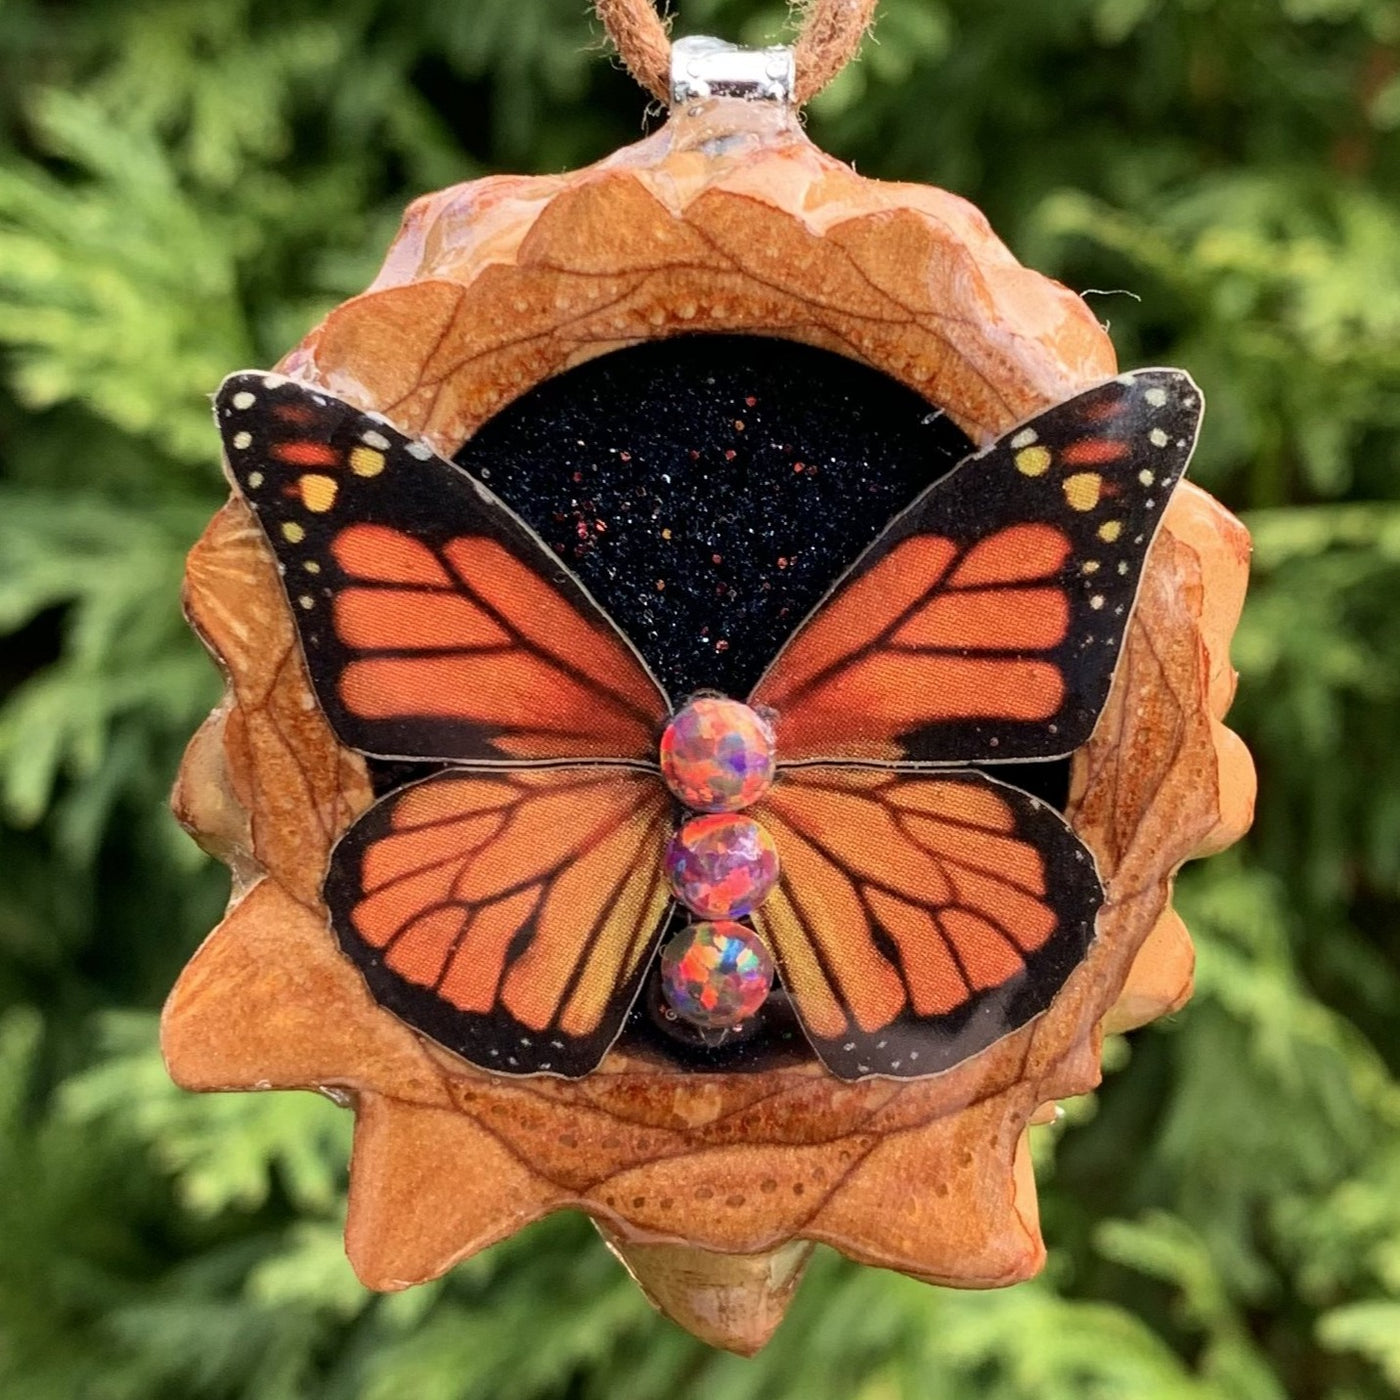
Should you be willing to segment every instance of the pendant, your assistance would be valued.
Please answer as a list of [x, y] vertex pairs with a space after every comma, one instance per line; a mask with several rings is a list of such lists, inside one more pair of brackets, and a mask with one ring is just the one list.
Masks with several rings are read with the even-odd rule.
[[1240, 837], [1253, 812], [1251, 759], [1222, 721], [1233, 691], [1227, 648], [1243, 598], [1249, 539], [1225, 509], [1184, 479], [1203, 408], [1199, 388], [1179, 369], [1119, 370], [1106, 334], [1076, 295], [1016, 263], [972, 206], [939, 190], [865, 180], [809, 143], [796, 116], [793, 54], [684, 40], [674, 45], [670, 119], [650, 138], [569, 176], [482, 179], [415, 202], [372, 288], [339, 307], [271, 372], [234, 373], [215, 399], [231, 494], [188, 560], [188, 617], [229, 679], [225, 700], [190, 742], [173, 801], [181, 822], [233, 871], [231, 906], [171, 992], [162, 1033], [171, 1075], [189, 1089], [319, 1088], [357, 1113], [346, 1249], [365, 1283], [389, 1289], [424, 1280], [557, 1208], [585, 1210], [654, 1303], [707, 1342], [752, 1353], [779, 1322], [814, 1243], [934, 1282], [976, 1288], [1024, 1280], [1043, 1263], [1027, 1129], [1099, 1082], [1101, 1037], [1165, 1015], [1190, 996], [1192, 946], [1169, 898], [1175, 869]]

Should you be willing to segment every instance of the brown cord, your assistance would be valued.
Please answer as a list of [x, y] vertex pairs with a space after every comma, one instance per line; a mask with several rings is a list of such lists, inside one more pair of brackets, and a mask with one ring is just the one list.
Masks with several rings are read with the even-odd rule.
[[866, 32], [871, 25], [878, 0], [812, 0], [806, 11], [804, 23], [795, 47], [796, 75], [794, 97], [798, 105], [804, 104], [824, 88], [856, 55]]
[[[878, 0], [807, 0], [803, 24], [795, 48], [795, 101], [800, 106], [825, 87], [855, 55], [872, 20]], [[667, 25], [657, 13], [651, 0], [595, 0], [597, 13], [630, 74], [662, 103], [670, 103], [670, 43]]]
[[595, 0], [598, 16], [629, 72], [637, 82], [664, 104], [670, 104], [670, 44], [667, 25], [663, 24], [650, 0]]

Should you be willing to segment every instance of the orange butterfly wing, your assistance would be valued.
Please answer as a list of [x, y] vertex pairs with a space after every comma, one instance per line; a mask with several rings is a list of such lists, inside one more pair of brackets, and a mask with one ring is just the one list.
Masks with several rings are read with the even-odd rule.
[[1103, 707], [1151, 539], [1196, 441], [1202, 399], [1188, 375], [1175, 370], [1147, 370], [1115, 379], [1046, 412], [967, 461], [927, 491], [882, 534], [792, 637], [754, 691], [749, 702], [776, 710], [780, 757], [785, 761], [835, 759], [877, 762], [961, 763], [1062, 757], [1086, 741]]
[[359, 967], [378, 1003], [473, 1063], [511, 1075], [543, 1072], [572, 1077], [592, 1071], [615, 1039], [640, 986], [671, 901], [661, 863], [672, 823], [670, 798], [652, 771], [613, 765], [565, 765], [497, 771], [451, 769], [389, 795], [352, 827], [334, 851], [324, 892], [342, 948]]
[[777, 843], [782, 867], [778, 886], [752, 917], [772, 951], [789, 996], [816, 1052], [833, 1073], [850, 1080], [874, 1074], [913, 1078], [948, 1069], [1042, 1013], [1090, 945], [1102, 892], [1091, 857], [1058, 813], [1029, 795], [971, 771], [908, 773], [842, 764], [783, 768], [773, 788], [753, 812]]
[[279, 376], [245, 373], [228, 378], [217, 396], [216, 411], [231, 474], [275, 551], [318, 701], [343, 743], [377, 757], [470, 761], [531, 761], [568, 758], [651, 759], [670, 704], [640, 657], [547, 547], [506, 506], [464, 472], [379, 419]]
[[381, 1004], [444, 1046], [481, 1066], [509, 1073], [583, 1074], [594, 1068], [622, 1028], [671, 903], [661, 865], [672, 805], [653, 762], [670, 703], [640, 658], [569, 572], [507, 507], [466, 474], [382, 420], [281, 377], [249, 373], [226, 380], [215, 405], [231, 474], [274, 549], [316, 696], [341, 741], [372, 756], [465, 763], [384, 797], [347, 832], [333, 853], [324, 888], [335, 934]]

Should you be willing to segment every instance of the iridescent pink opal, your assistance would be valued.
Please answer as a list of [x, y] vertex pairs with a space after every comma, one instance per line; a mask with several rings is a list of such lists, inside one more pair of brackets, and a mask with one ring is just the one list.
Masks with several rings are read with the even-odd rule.
[[660, 766], [669, 788], [686, 807], [703, 812], [733, 812], [751, 805], [767, 790], [773, 779], [775, 760], [775, 740], [772, 728], [760, 714], [741, 702], [719, 697], [701, 697], [690, 701], [672, 718], [661, 737]]
[[760, 1009], [771, 988], [774, 970], [771, 957], [761, 938], [750, 928], [728, 921], [694, 923], [679, 931], [664, 947], [661, 959], [662, 989], [667, 1002], [677, 1015], [704, 1030], [732, 1029]]
[[779, 868], [777, 848], [771, 835], [756, 821], [746, 815], [714, 814], [690, 818], [673, 836], [666, 854], [666, 872], [676, 897], [693, 913], [708, 919], [739, 919], [759, 905], [775, 884]]

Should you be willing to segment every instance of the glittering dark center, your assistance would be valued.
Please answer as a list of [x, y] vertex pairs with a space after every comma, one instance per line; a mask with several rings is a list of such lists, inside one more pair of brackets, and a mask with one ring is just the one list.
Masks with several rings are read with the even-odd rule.
[[455, 459], [510, 504], [564, 560], [632, 640], [677, 703], [699, 688], [744, 698], [784, 640], [892, 516], [972, 449], [966, 435], [925, 401], [886, 376], [835, 354], [790, 342], [754, 337], [698, 336], [649, 343], [601, 357], [538, 386], [485, 424]]

